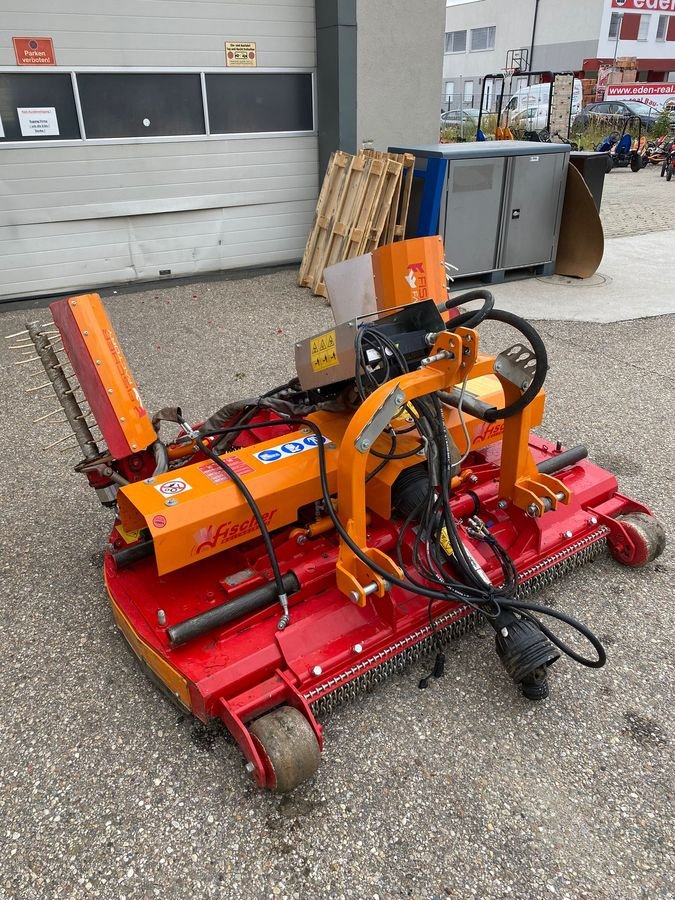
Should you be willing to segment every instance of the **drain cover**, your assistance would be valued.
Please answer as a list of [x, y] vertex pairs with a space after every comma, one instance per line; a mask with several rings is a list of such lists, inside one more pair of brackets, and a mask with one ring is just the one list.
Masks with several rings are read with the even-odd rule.
[[562, 275], [555, 275], [537, 278], [538, 281], [547, 284], [558, 286], [565, 286], [578, 288], [587, 287], [594, 287], [606, 284], [611, 284], [613, 279], [609, 276], [605, 276], [596, 272], [593, 276], [584, 279], [571, 277]]

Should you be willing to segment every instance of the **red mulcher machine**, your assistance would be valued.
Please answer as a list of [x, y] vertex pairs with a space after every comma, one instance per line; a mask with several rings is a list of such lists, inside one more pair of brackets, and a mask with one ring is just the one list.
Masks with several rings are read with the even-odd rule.
[[[533, 327], [516, 315], [495, 309], [489, 291], [477, 290], [440, 304], [453, 312], [450, 318], [429, 299], [353, 319], [295, 345], [296, 377], [258, 397], [228, 404], [201, 423], [191, 427], [176, 406], [148, 415], [100, 299], [95, 293], [52, 302], [53, 325], [28, 324], [25, 332], [11, 336], [17, 349], [41, 361], [84, 457], [77, 467], [115, 517], [103, 569], [116, 623], [151, 676], [183, 708], [205, 723], [220, 719], [235, 738], [257, 784], [283, 793], [312, 777], [319, 764], [323, 733], [317, 717], [428, 653], [436, 653], [432, 671], [420, 687], [443, 674], [443, 644], [483, 622], [494, 628], [497, 657], [527, 699], [538, 700], [548, 696], [547, 670], [563, 653], [586, 666], [601, 668], [606, 654], [593, 633], [569, 614], [534, 602], [532, 593], [608, 549], [622, 565], [643, 566], [665, 547], [664, 531], [643, 505], [620, 494], [615, 476], [588, 461], [585, 447], [565, 448], [530, 432], [542, 420], [547, 357], [543, 342]], [[495, 357], [479, 353], [479, 327], [490, 319], [516, 328], [520, 339]], [[592, 647], [587, 657], [563, 643], [555, 633], [556, 619], [578, 629]], [[173, 422], [174, 439], [160, 437], [161, 422]], [[478, 300], [482, 305], [457, 314], [457, 306]]]

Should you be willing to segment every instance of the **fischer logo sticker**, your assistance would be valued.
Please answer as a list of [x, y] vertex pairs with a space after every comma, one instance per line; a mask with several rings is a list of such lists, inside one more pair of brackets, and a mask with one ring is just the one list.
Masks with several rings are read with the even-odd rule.
[[[255, 458], [264, 464], [274, 463], [294, 455], [316, 448], [318, 444], [318, 440], [316, 436], [312, 435], [302, 439], [287, 442], [254, 454]], [[329, 439], [325, 437], [323, 439], [324, 444], [329, 443]]]
[[183, 493], [192, 489], [190, 485], [182, 478], [177, 478], [154, 486], [157, 491], [164, 496], [171, 497]]
[[165, 516], [161, 515], [155, 515], [152, 520], [153, 525], [157, 528], [162, 528], [166, 526], [167, 520]]
[[428, 293], [428, 280], [424, 268], [423, 262], [411, 263], [410, 262], [407, 273], [404, 278], [411, 290], [411, 296], [413, 300], [427, 299]]
[[[192, 554], [199, 555], [206, 551], [212, 550], [238, 539], [258, 533], [257, 520], [253, 516], [241, 522], [236, 523], [231, 521], [219, 524], [216, 528], [212, 525], [202, 529], [194, 535], [195, 543]], [[277, 511], [277, 509], [262, 513], [262, 518], [266, 526], [270, 525]]]

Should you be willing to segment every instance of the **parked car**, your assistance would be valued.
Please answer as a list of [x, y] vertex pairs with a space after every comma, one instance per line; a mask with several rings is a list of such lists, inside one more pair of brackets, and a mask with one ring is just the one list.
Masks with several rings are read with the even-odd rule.
[[643, 128], [648, 131], [653, 125], [658, 115], [658, 110], [640, 101], [605, 101], [589, 104], [583, 108], [576, 117], [573, 124], [573, 130], [580, 130], [595, 120], [611, 118], [615, 119], [617, 123], [621, 123], [630, 116], [637, 116], [641, 119]]
[[468, 108], [470, 109], [455, 109], [442, 113], [440, 117], [440, 125], [441, 129], [453, 127], [458, 129], [463, 124], [465, 128], [476, 128], [479, 116], [479, 109]]

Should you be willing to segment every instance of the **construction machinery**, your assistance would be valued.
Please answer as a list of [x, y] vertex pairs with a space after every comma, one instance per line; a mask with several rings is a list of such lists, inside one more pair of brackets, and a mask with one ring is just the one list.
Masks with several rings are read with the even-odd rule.
[[[563, 654], [588, 667], [602, 668], [606, 654], [597, 636], [567, 612], [537, 603], [533, 592], [608, 550], [620, 564], [644, 566], [664, 550], [665, 533], [646, 507], [620, 494], [615, 476], [589, 461], [584, 446], [566, 448], [531, 431], [542, 422], [547, 358], [543, 342], [531, 325], [513, 314], [495, 309], [490, 292], [480, 289], [438, 304], [429, 298], [353, 318], [295, 344], [295, 377], [260, 396], [226, 404], [203, 422], [189, 424], [177, 404], [148, 414], [100, 298], [94, 293], [52, 302], [53, 325], [30, 324], [12, 339], [26, 366], [33, 362], [48, 375], [39, 387], [56, 393], [60, 405], [52, 413], [66, 418], [83, 457], [77, 467], [114, 517], [102, 572], [116, 623], [149, 674], [180, 706], [205, 723], [220, 720], [233, 735], [257, 784], [283, 793], [315, 775], [322, 747], [321, 715], [429, 653], [431, 673], [418, 685], [425, 688], [444, 672], [443, 644], [483, 622], [494, 631], [497, 656], [526, 699], [539, 700], [548, 696], [548, 668]], [[519, 338], [495, 357], [480, 352], [480, 325], [493, 320], [516, 329]], [[562, 622], [578, 630], [592, 648], [584, 655], [558, 638], [555, 625]], [[422, 277], [425, 265], [417, 262], [411, 277]]]

